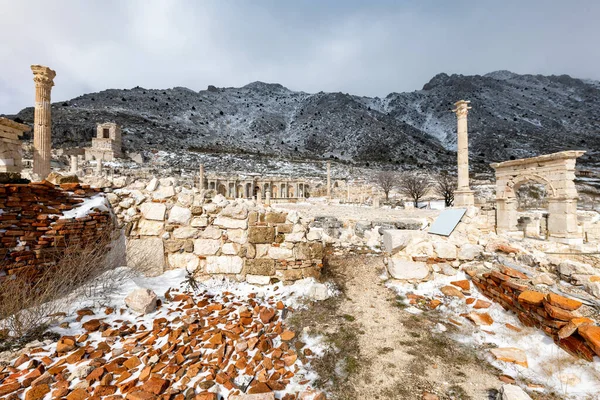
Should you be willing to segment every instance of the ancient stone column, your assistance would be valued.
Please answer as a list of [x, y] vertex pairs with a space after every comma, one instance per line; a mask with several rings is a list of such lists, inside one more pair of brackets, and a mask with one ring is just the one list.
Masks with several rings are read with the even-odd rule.
[[328, 199], [331, 199], [331, 166], [330, 162], [327, 162], [327, 195]]
[[48, 67], [37, 65], [32, 65], [31, 69], [34, 75], [35, 89], [34, 133], [33, 173], [37, 174], [41, 179], [45, 179], [51, 171], [51, 89], [54, 84], [53, 80], [57, 73]]
[[271, 195], [270, 191], [268, 191], [266, 192], [265, 201], [265, 205], [269, 206], [271, 203]]
[[460, 100], [455, 103], [456, 108], [452, 111], [456, 113], [457, 119], [457, 150], [458, 172], [458, 184], [454, 196], [454, 206], [459, 207], [466, 207], [474, 205], [474, 195], [469, 186], [469, 164], [467, 122], [467, 118], [468, 110], [472, 108], [469, 105], [470, 101]]
[[96, 170], [96, 175], [98, 176], [102, 176], [102, 167], [103, 169], [102, 161], [101, 159], [97, 159]]
[[78, 170], [78, 159], [76, 155], [71, 155], [70, 158], [70, 173], [72, 174], [76, 174]]
[[199, 179], [199, 190], [203, 190], [204, 188], [204, 168], [203, 164], [200, 164]]

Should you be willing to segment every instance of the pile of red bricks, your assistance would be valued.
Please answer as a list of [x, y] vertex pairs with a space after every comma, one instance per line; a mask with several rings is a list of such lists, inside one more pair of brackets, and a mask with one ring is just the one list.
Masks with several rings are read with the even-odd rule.
[[47, 181], [38, 183], [20, 184], [0, 184], [0, 254], [2, 261], [0, 265], [0, 282], [9, 275], [26, 273], [33, 280], [38, 270], [52, 266], [61, 252], [56, 250], [72, 244], [82, 246], [100, 237], [113, 223], [111, 213], [106, 211], [93, 211], [81, 218], [60, 219], [64, 212], [75, 208], [87, 198], [97, 194], [100, 190], [76, 183], [63, 184], [58, 187]]
[[592, 361], [595, 354], [600, 356], [600, 326], [595, 325], [595, 321], [589, 318], [581, 317], [577, 311], [582, 306], [581, 302], [552, 293], [545, 294], [531, 289], [527, 283], [529, 278], [520, 272], [510, 268], [503, 266], [498, 270], [481, 273], [475, 270], [466, 271], [471, 277], [475, 286], [487, 297], [498, 303], [505, 309], [515, 312], [520, 320], [525, 326], [538, 328], [542, 330], [553, 339], [555, 343], [569, 353], [577, 357]]
[[216, 296], [205, 293], [173, 293], [169, 291], [165, 295], [165, 303], [159, 305], [157, 313], [144, 318], [121, 309], [108, 308], [103, 310], [84, 309], [77, 311], [78, 316], [68, 327], [81, 334], [61, 337], [57, 344], [31, 349], [6, 366], [0, 364], [0, 395], [8, 399], [39, 400], [43, 398], [65, 398], [69, 400], [97, 399], [166, 400], [268, 399], [299, 400], [325, 400], [325, 395], [306, 388], [309, 382], [303, 375], [302, 367], [310, 362], [313, 354], [283, 323], [283, 314], [294, 311], [272, 298], [261, 300], [250, 294], [245, 298], [224, 291]]

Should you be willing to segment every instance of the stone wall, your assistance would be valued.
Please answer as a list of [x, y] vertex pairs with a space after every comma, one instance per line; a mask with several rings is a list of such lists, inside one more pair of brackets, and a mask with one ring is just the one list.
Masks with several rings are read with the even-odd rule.
[[527, 283], [529, 278], [520, 272], [501, 265], [500, 270], [482, 271], [476, 268], [466, 269], [476, 287], [487, 297], [498, 303], [505, 309], [515, 312], [522, 323], [526, 326], [539, 328], [552, 338], [556, 344], [572, 355], [592, 362], [594, 355], [600, 356], [600, 328], [593, 320], [582, 315], [590, 313], [583, 310], [581, 302], [552, 293], [544, 293], [531, 289]]
[[197, 276], [224, 276], [257, 284], [267, 284], [273, 281], [292, 281], [309, 277], [319, 277], [322, 266], [324, 247], [319, 233], [309, 231], [310, 220], [301, 217], [295, 212], [279, 212], [256, 202], [242, 199], [229, 201], [220, 195], [207, 199], [195, 189], [176, 188], [166, 180], [151, 182], [143, 190], [119, 189], [109, 196], [125, 226], [125, 233], [128, 238], [128, 250], [129, 260], [132, 264], [141, 263], [154, 266], [150, 274], [160, 274], [165, 269], [186, 268]]
[[14, 274], [27, 273], [33, 280], [38, 270], [52, 266], [56, 261], [56, 250], [71, 245], [85, 244], [96, 239], [113, 226], [113, 216], [108, 204], [104, 199], [105, 207], [91, 208], [88, 212], [71, 215], [70, 211], [80, 207], [93, 196], [98, 195], [99, 190], [73, 183], [57, 186], [47, 181], [39, 183], [0, 185], [0, 253], [2, 260], [0, 267], [0, 282]]

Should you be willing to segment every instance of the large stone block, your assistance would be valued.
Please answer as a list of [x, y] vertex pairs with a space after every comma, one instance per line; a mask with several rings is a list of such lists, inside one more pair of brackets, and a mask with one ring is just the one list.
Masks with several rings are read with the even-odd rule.
[[157, 304], [158, 297], [152, 290], [143, 288], [138, 288], [131, 292], [125, 299], [125, 303], [127, 307], [136, 312], [142, 314], [146, 314], [155, 311]]
[[266, 226], [251, 226], [248, 230], [248, 239], [249, 243], [258, 244], [264, 244], [273, 243], [275, 239], [275, 228]]
[[254, 275], [262, 275], [271, 276], [275, 274], [275, 261], [271, 259], [262, 258], [264, 259], [261, 259], [246, 260], [246, 273]]
[[483, 247], [481, 245], [477, 245], [465, 243], [460, 248], [458, 255], [458, 260], [465, 260], [469, 261], [477, 258], [481, 255], [483, 251]]
[[255, 285], [266, 285], [270, 284], [271, 277], [269, 276], [255, 275], [248, 274], [247, 276], [246, 274], [246, 279], [247, 283]]
[[191, 220], [190, 225], [193, 227], [204, 227], [208, 226], [208, 218], [205, 216], [201, 216], [199, 217], [195, 217]]
[[163, 240], [160, 238], [143, 238], [141, 239], [130, 239], [127, 243], [127, 265], [131, 268], [142, 271], [147, 276], [157, 276], [162, 274], [165, 269], [165, 261]]
[[227, 232], [227, 236], [229, 240], [235, 243], [242, 244], [244, 244], [248, 242], [248, 235], [247, 230], [239, 229], [228, 229]]
[[180, 227], [173, 230], [173, 237], [177, 239], [178, 239], [194, 238], [198, 231], [196, 228], [190, 227]]
[[302, 269], [289, 269], [287, 270], [277, 270], [275, 276], [280, 279], [284, 281], [292, 281], [296, 280], [303, 279]]
[[215, 219], [213, 223], [214, 225], [222, 227], [228, 229], [247, 229], [248, 224], [247, 220], [235, 219], [219, 215]]
[[421, 231], [405, 230], [390, 230], [383, 230], [383, 240], [384, 250], [389, 253], [391, 253], [402, 250], [409, 244], [411, 240], [416, 239], [425, 239], [426, 233]]
[[447, 242], [435, 242], [433, 245], [438, 258], [444, 259], [453, 260], [457, 258], [457, 249], [455, 245], [451, 243]]
[[426, 263], [422, 262], [416, 262], [400, 259], [390, 258], [387, 266], [389, 274], [395, 279], [404, 280], [423, 280], [429, 277], [430, 271]]
[[144, 218], [148, 220], [164, 221], [165, 218], [166, 208], [165, 204], [159, 203], [145, 203], [140, 206], [140, 210]]
[[302, 260], [323, 259], [323, 245], [320, 243], [309, 243], [304, 242], [295, 244], [293, 251], [295, 260]]
[[210, 256], [206, 258], [206, 267], [205, 272], [211, 274], [237, 274], [241, 272], [243, 267], [243, 259], [238, 256]]
[[144, 236], [158, 236], [163, 233], [164, 223], [160, 221], [147, 220], [143, 219], [138, 222], [138, 231], [139, 235]]
[[156, 200], [164, 200], [173, 197], [175, 194], [175, 190], [173, 186], [168, 186], [164, 187], [162, 186], [152, 194], [152, 198]]
[[186, 225], [188, 224], [192, 216], [190, 209], [183, 207], [177, 206], [173, 206], [171, 210], [170, 210], [168, 222], [173, 224], [177, 224]]
[[201, 237], [207, 239], [220, 239], [222, 235], [222, 230], [214, 226], [209, 226], [201, 233]]
[[238, 255], [241, 249], [241, 245], [237, 243], [226, 243], [221, 247], [222, 254], [229, 255]]
[[215, 255], [219, 250], [221, 246], [221, 241], [217, 239], [196, 239], [194, 242], [194, 254], [205, 256]]
[[171, 268], [176, 269], [185, 269], [191, 272], [196, 270], [199, 265], [199, 257], [192, 253], [172, 253], [168, 255], [168, 262]]
[[292, 259], [294, 255], [292, 249], [288, 249], [283, 247], [270, 247], [268, 252], [268, 256], [273, 259], [283, 260], [284, 259]]
[[230, 204], [222, 210], [220, 215], [223, 217], [228, 217], [234, 219], [238, 219], [245, 220], [248, 216], [248, 211], [247, 207], [241, 204]]
[[266, 222], [269, 223], [278, 224], [282, 223], [281, 224], [286, 222], [287, 214], [288, 213], [282, 212], [270, 212], [266, 213]]

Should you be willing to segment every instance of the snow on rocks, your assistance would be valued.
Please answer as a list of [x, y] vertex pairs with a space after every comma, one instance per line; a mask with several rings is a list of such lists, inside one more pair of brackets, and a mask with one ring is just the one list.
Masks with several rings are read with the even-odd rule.
[[[283, 319], [299, 301], [303, 293], [314, 287], [314, 281], [309, 280], [284, 287], [267, 286], [259, 288], [243, 283], [235, 284], [212, 280], [201, 284], [201, 289], [195, 292], [168, 288], [153, 315], [139, 316], [125, 309], [81, 309], [69, 319], [69, 329], [56, 329], [63, 335], [57, 343], [30, 348], [21, 356], [5, 366], [0, 366], [0, 395], [13, 399], [41, 399], [45, 397], [75, 399], [102, 398], [152, 399], [165, 398], [178, 399], [191, 398], [207, 400], [228, 399], [252, 400], [265, 399], [300, 399], [326, 400], [325, 395], [308, 387], [317, 376], [310, 369], [311, 359], [322, 352], [314, 339], [300, 338], [287, 327]], [[179, 271], [170, 271], [162, 277], [139, 279], [140, 283], [157, 290], [183, 278]]]

